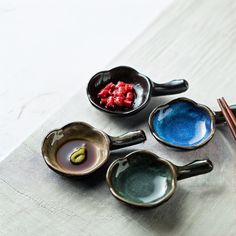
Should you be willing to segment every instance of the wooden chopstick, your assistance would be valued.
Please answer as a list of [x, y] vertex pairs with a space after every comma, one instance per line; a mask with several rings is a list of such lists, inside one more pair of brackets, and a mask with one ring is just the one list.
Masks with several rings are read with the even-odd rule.
[[228, 105], [224, 98], [220, 98], [222, 99], [217, 99], [219, 105], [224, 116], [235, 139], [236, 141], [236, 118]]
[[223, 96], [221, 100], [223, 104], [223, 105], [226, 109], [229, 115], [235, 126], [236, 128], [236, 118], [234, 114], [231, 110], [224, 97]]

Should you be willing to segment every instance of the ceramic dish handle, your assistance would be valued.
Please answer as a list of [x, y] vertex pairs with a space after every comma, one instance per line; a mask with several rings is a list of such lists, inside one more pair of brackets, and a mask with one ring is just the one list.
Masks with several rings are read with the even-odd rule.
[[176, 94], [181, 93], [187, 90], [189, 86], [188, 87], [188, 82], [186, 80], [182, 80], [182, 79], [180, 80], [173, 80], [169, 82], [161, 84], [159, 84], [152, 82], [153, 86], [152, 87], [152, 96], [160, 96], [165, 95]]
[[111, 140], [110, 149], [113, 150], [129, 146], [141, 143], [145, 141], [146, 140], [146, 136], [143, 130], [139, 130], [130, 132], [127, 133], [117, 137], [113, 137], [109, 136], [110, 140]]
[[197, 160], [188, 164], [184, 166], [176, 166], [177, 178], [177, 180], [181, 180], [187, 178], [199, 175], [207, 173], [213, 170], [213, 165], [211, 161], [207, 159], [205, 160]]
[[[220, 124], [226, 122], [225, 117], [224, 117], [222, 112], [221, 111], [217, 111], [216, 110], [215, 115], [216, 124]], [[235, 116], [236, 116], [236, 105], [234, 105], [230, 106], [231, 109]]]

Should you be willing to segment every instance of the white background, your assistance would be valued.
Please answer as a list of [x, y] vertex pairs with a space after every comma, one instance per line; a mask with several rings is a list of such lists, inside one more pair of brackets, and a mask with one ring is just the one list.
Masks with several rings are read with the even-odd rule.
[[0, 79], [1, 83], [0, 90], [0, 161], [29, 135], [48, 117], [72, 96], [81, 86], [85, 85], [92, 75], [105, 68], [107, 63], [118, 53], [133, 40], [164, 10], [171, 4], [174, 0], [142, 0], [138, 1], [130, 0], [104, 0], [96, 1], [62, 0], [58, 1], [48, 0], [0, 0]]

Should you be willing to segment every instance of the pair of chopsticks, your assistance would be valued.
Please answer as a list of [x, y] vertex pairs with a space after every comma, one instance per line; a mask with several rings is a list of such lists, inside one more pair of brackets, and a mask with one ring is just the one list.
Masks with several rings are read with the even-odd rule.
[[219, 99], [217, 99], [217, 101], [224, 116], [235, 139], [236, 141], [236, 118], [232, 111], [231, 110], [225, 99], [223, 97]]

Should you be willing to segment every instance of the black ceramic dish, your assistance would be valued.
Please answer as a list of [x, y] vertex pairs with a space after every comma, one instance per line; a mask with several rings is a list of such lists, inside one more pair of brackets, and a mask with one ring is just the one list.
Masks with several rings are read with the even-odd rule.
[[[156, 107], [151, 113], [149, 119], [149, 127], [154, 137], [159, 141], [166, 145], [177, 148], [189, 150], [198, 148], [202, 146], [212, 139], [215, 132], [215, 124], [219, 124], [225, 122], [222, 112], [214, 112], [209, 108], [205, 105], [199, 104], [187, 98], [179, 98], [173, 100], [166, 104]], [[236, 106], [231, 106], [232, 110], [236, 115]]]
[[184, 166], [177, 166], [167, 160], [161, 158], [150, 152], [144, 150], [142, 151], [135, 151], [122, 158], [116, 160], [112, 163], [107, 171], [106, 177], [110, 190], [114, 197], [128, 204], [140, 207], [153, 207], [158, 206], [170, 199], [170, 198], [175, 192], [177, 184], [177, 180], [181, 180], [187, 178], [207, 173], [213, 170], [212, 162], [208, 159], [204, 160], [197, 160]]
[[[102, 111], [106, 112], [110, 114], [119, 115], [130, 115], [140, 111], [147, 105], [151, 97], [156, 96], [161, 96], [165, 95], [176, 94], [186, 91], [188, 88], [188, 84], [186, 80], [173, 80], [169, 82], [162, 84], [158, 84], [152, 81], [146, 76], [140, 73], [134, 69], [130, 67], [124, 66], [120, 66], [109, 70], [100, 72], [94, 75], [90, 80], [87, 87], [87, 95], [89, 100], [93, 106]], [[126, 83], [130, 83], [133, 85], [135, 92], [135, 98], [133, 103], [132, 108], [111, 110], [100, 104], [100, 100], [97, 96], [98, 92], [106, 85], [111, 82], [116, 83], [121, 80]]]

